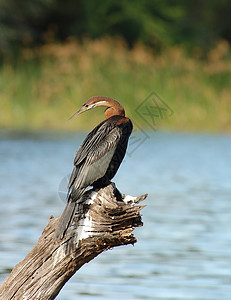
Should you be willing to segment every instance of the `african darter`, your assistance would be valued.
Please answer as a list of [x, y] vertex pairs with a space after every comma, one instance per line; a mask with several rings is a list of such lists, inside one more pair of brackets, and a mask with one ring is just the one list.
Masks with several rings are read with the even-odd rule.
[[93, 186], [93, 188], [100, 188], [108, 185], [116, 173], [124, 157], [127, 148], [128, 140], [133, 128], [131, 120], [125, 116], [125, 112], [123, 106], [117, 101], [111, 98], [100, 96], [89, 98], [82, 106], [80, 110], [75, 113], [71, 118], [93, 108], [101, 106], [106, 107], [105, 112], [106, 119], [93, 129], [88, 135], [81, 145], [76, 153], [74, 161], [74, 168], [71, 175], [68, 186], [67, 204], [60, 218], [58, 226], [56, 230], [56, 239], [62, 239], [74, 216], [77, 202], [89, 186]]

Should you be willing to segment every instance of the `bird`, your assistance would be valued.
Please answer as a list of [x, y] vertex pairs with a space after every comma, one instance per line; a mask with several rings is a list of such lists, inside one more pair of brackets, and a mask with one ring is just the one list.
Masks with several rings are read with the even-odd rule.
[[66, 232], [72, 221], [76, 211], [77, 204], [86, 190], [91, 186], [96, 189], [104, 187], [110, 184], [111, 180], [115, 175], [125, 155], [128, 143], [133, 127], [132, 121], [127, 117], [125, 115], [125, 111], [122, 105], [115, 99], [103, 96], [93, 96], [86, 101], [82, 106], [70, 119], [94, 108], [102, 106], [106, 107], [104, 112], [105, 116], [105, 120], [95, 127], [86, 137], [75, 154], [74, 163], [74, 167], [68, 183], [67, 203], [65, 208], [59, 219], [59, 222], [56, 228], [56, 239], [60, 240], [64, 238]]

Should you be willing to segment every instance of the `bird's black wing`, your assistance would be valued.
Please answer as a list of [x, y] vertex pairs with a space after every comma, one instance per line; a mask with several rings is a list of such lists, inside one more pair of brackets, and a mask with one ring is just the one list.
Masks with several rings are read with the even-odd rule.
[[[122, 123], [116, 123], [116, 119], [110, 120], [111, 121], [106, 120], [97, 126], [86, 138], [76, 153], [74, 164], [74, 168], [69, 182], [68, 201], [64, 211], [61, 216], [56, 231], [56, 238], [58, 239], [63, 238], [67, 229], [71, 222], [75, 213], [78, 201], [88, 186], [92, 185], [96, 181], [101, 178], [107, 173], [109, 179], [113, 177], [117, 170], [122, 160], [126, 150], [127, 141], [132, 129], [132, 125], [128, 123], [125, 127]], [[116, 159], [116, 151], [120, 154], [118, 159]], [[112, 170], [108, 173], [109, 164], [111, 166]], [[121, 148], [122, 144], [126, 146]], [[122, 151], [118, 151], [120, 147]]]
[[75, 154], [74, 165], [80, 164], [82, 160], [84, 160], [87, 155], [92, 147], [93, 146], [99, 144], [99, 142], [111, 132], [111, 130], [115, 128], [114, 124], [108, 123], [106, 119], [105, 121], [102, 122], [91, 131], [87, 136], [76, 152]]
[[88, 135], [80, 147], [76, 154], [74, 162], [74, 167], [68, 186], [69, 190], [68, 195], [72, 194], [71, 195], [73, 201], [77, 200], [88, 186], [98, 179], [104, 176], [109, 165], [121, 136], [121, 129], [114, 125], [107, 122], [102, 122], [90, 133]]

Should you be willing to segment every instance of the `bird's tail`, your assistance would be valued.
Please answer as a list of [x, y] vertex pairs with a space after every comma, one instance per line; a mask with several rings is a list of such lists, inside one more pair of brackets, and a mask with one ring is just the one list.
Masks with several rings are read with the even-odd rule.
[[57, 227], [55, 231], [55, 235], [57, 240], [61, 240], [64, 236], [66, 232], [66, 231], [71, 223], [73, 218], [74, 217], [77, 203], [76, 202], [72, 202], [71, 199], [69, 200], [62, 214], [59, 218], [59, 222]]
[[82, 189], [78, 189], [72, 190], [68, 197], [68, 201], [64, 210], [62, 214], [59, 218], [59, 221], [57, 227], [55, 231], [55, 235], [57, 240], [61, 240], [64, 236], [72, 221], [79, 203], [80, 202], [82, 198], [81, 198], [84, 193], [86, 190], [86, 188], [80, 188]]

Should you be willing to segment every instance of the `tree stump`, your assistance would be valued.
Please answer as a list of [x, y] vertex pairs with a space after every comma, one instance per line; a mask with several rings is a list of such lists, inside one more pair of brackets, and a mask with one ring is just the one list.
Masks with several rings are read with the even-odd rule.
[[113, 247], [122, 245], [133, 244], [137, 241], [132, 232], [135, 227], [142, 226], [140, 211], [144, 206], [137, 204], [146, 198], [148, 194], [138, 197], [134, 197], [125, 195], [118, 200], [118, 191], [113, 182], [107, 186], [98, 190], [90, 190], [83, 195], [78, 205], [76, 214], [63, 240], [57, 241], [54, 236], [54, 232], [58, 222], [58, 218], [51, 217], [49, 222], [43, 231], [37, 243], [24, 259], [15, 266], [11, 273], [2, 284], [0, 288], [0, 299], [8, 300], [11, 299], [38, 299], [43, 300], [54, 299], [65, 284], [81, 266], [88, 262], [102, 252]]

